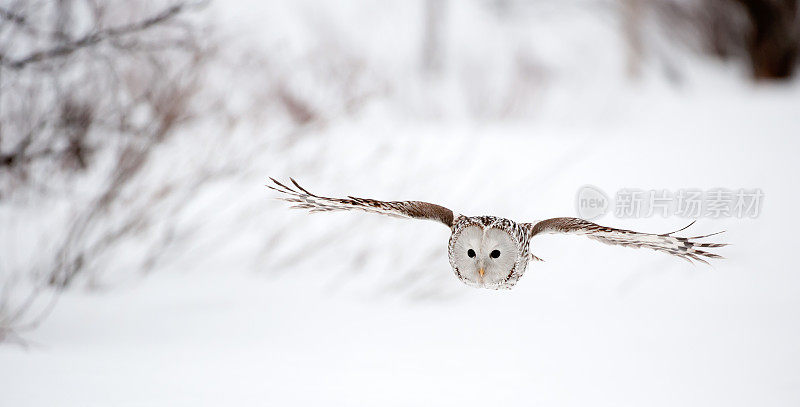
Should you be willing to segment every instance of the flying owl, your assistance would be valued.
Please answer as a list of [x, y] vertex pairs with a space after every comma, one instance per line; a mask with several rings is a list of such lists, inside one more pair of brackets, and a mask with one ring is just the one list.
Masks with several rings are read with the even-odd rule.
[[448, 258], [455, 274], [463, 283], [473, 287], [495, 289], [512, 289], [526, 269], [528, 262], [532, 260], [542, 261], [530, 252], [530, 239], [542, 233], [563, 233], [583, 235], [607, 244], [626, 246], [635, 248], [644, 247], [674, 255], [690, 262], [696, 260], [707, 264], [706, 258], [723, 258], [703, 249], [723, 247], [727, 244], [697, 242], [697, 240], [721, 233], [690, 237], [671, 236], [691, 226], [694, 222], [675, 232], [660, 234], [641, 233], [628, 230], [606, 227], [578, 218], [564, 217], [548, 219], [534, 223], [518, 223], [511, 220], [492, 216], [469, 216], [461, 215], [439, 205], [418, 201], [383, 201], [349, 196], [345, 199], [324, 197], [312, 194], [290, 178], [294, 188], [287, 186], [270, 177], [274, 184], [266, 186], [281, 193], [280, 199], [294, 204], [293, 208], [307, 209], [312, 212], [356, 210], [404, 218], [432, 220], [443, 224], [452, 230], [448, 245]]

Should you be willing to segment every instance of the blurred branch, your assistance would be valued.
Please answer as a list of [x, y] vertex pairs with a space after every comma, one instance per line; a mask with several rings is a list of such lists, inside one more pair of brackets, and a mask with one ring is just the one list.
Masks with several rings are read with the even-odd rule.
[[13, 22], [19, 25], [26, 25], [26, 18], [19, 14], [13, 12], [3, 7], [0, 7], [0, 18], [9, 21]]
[[[197, 6], [206, 2], [199, 3], [180, 3], [173, 6], [169, 7], [153, 16], [134, 23], [121, 26], [104, 29], [90, 33], [76, 40], [66, 42], [49, 49], [36, 51], [26, 56], [13, 61], [9, 61], [2, 55], [0, 55], [0, 64], [7, 66], [13, 69], [20, 69], [31, 63], [39, 62], [48, 59], [66, 56], [80, 49], [94, 45], [103, 41], [143, 31], [173, 18], [189, 7]], [[25, 18], [8, 12], [9, 16], [15, 18], [15, 21], [25, 22]]]

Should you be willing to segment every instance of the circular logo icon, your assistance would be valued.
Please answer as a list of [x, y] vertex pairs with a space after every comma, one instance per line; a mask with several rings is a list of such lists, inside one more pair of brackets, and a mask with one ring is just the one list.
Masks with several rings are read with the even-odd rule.
[[579, 189], [576, 198], [576, 203], [577, 213], [579, 217], [588, 220], [596, 219], [607, 213], [610, 205], [607, 195], [599, 188], [589, 185], [585, 185]]

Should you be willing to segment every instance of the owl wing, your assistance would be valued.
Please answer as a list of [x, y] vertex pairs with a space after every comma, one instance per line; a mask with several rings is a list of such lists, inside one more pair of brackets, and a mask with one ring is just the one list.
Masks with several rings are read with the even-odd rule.
[[722, 258], [722, 256], [703, 250], [709, 248], [716, 248], [725, 246], [728, 244], [698, 242], [697, 240], [721, 233], [719, 232], [703, 236], [687, 237], [677, 237], [671, 235], [690, 227], [694, 222], [677, 231], [664, 234], [653, 234], [636, 232], [628, 230], [612, 228], [599, 225], [592, 222], [577, 218], [562, 217], [544, 220], [534, 224], [526, 224], [529, 228], [531, 237], [541, 233], [563, 233], [585, 235], [591, 238], [607, 244], [624, 246], [636, 248], [643, 247], [667, 253], [684, 259], [690, 262], [694, 260], [708, 264], [704, 258]]
[[434, 204], [418, 201], [383, 201], [349, 196], [345, 199], [318, 196], [309, 192], [298, 184], [294, 179], [290, 179], [295, 188], [287, 186], [270, 177], [270, 180], [275, 184], [266, 186], [283, 194], [280, 199], [294, 204], [292, 208], [306, 209], [312, 212], [358, 210], [403, 218], [432, 220], [440, 222], [449, 227], [453, 224], [454, 214], [450, 209]]

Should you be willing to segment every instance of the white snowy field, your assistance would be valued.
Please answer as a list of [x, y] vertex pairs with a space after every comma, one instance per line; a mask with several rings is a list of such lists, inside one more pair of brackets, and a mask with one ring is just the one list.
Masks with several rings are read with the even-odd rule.
[[[571, 38], [554, 34], [573, 32], [558, 22], [530, 29], [541, 34], [531, 44], [542, 61], [553, 61], [544, 92], [530, 101], [531, 116], [506, 120], [468, 118], [468, 94], [455, 73], [429, 94], [401, 80], [407, 67], [382, 63], [410, 58], [413, 41], [398, 39], [417, 28], [388, 20], [413, 20], [416, 11], [397, 3], [374, 20], [361, 32], [354, 28], [345, 37], [369, 50], [366, 66], [397, 88], [353, 114], [341, 115], [282, 139], [280, 124], [233, 132], [218, 143], [219, 134], [184, 134], [161, 147], [128, 204], [156, 189], [155, 181], [190, 180], [206, 164], [234, 170], [230, 174], [197, 188], [171, 216], [175, 229], [166, 254], [145, 274], [137, 269], [144, 246], [162, 240], [159, 228], [113, 247], [80, 284], [62, 294], [51, 314], [38, 329], [24, 334], [29, 346], [0, 345], [0, 406], [143, 406], [264, 405], [402, 406], [415, 405], [602, 406], [797, 406], [800, 400], [800, 276], [795, 265], [794, 231], [797, 227], [800, 88], [797, 83], [755, 86], [731, 68], [694, 60], [681, 86], [669, 84], [649, 64], [639, 84], [625, 84], [618, 41], [596, 21]], [[620, 189], [760, 188], [766, 196], [757, 218], [700, 218], [683, 236], [728, 231], [709, 240], [733, 244], [716, 251], [727, 259], [693, 265], [661, 253], [608, 246], [577, 236], [539, 236], [532, 243], [533, 252], [546, 261], [533, 264], [512, 291], [477, 290], [459, 283], [447, 261], [448, 229], [432, 222], [402, 220], [361, 213], [308, 214], [287, 209], [264, 185], [269, 177], [298, 179], [310, 191], [325, 195], [433, 201], [467, 215], [491, 214], [521, 221], [576, 215], [577, 189], [591, 184], [612, 195]], [[25, 209], [0, 206], [0, 218], [8, 224], [0, 240], [20, 250], [0, 267], [32, 262], [58, 228], [61, 213], [43, 203]], [[305, 32], [272, 1], [265, 9], [243, 7], [220, 20], [227, 24], [263, 24], [267, 44], [275, 45], [269, 26], [303, 44]], [[469, 9], [450, 25], [453, 32], [470, 32], [454, 52], [505, 55], [486, 26], [473, 33]], [[596, 223], [660, 234], [685, 226], [689, 220], [680, 217], [623, 219], [607, 214]], [[354, 20], [347, 8], [321, 7], [311, 19], [319, 30], [327, 10], [341, 26]], [[491, 59], [485, 70], [502, 76], [502, 61]], [[490, 38], [471, 49], [466, 44], [482, 35]], [[294, 84], [319, 90], [301, 77]], [[375, 53], [383, 41], [396, 45]], [[599, 56], [597, 65], [585, 66], [584, 61]], [[432, 105], [437, 115], [419, 114]]]
[[[715, 239], [734, 244], [718, 251], [728, 259], [695, 266], [659, 253], [607, 246], [578, 237], [544, 236], [534, 242], [535, 253], [547, 261], [533, 264], [514, 290], [495, 292], [468, 288], [455, 279], [446, 260], [447, 229], [431, 222], [413, 222], [357, 213], [309, 215], [287, 210], [262, 187], [266, 173], [255, 173], [207, 194], [222, 194], [232, 201], [254, 197], [246, 208], [202, 212], [209, 243], [197, 242], [183, 258], [131, 285], [95, 292], [68, 291], [42, 327], [31, 335], [31, 348], [0, 347], [0, 377], [3, 405], [217, 405], [221, 404], [330, 405], [606, 405], [793, 406], [800, 401], [800, 277], [794, 264], [794, 209], [800, 197], [795, 184], [797, 142], [796, 95], [757, 90], [738, 97], [687, 95], [653, 106], [639, 99], [637, 119], [586, 128], [521, 126], [441, 127], [386, 126], [385, 137], [371, 134], [377, 123], [356, 122], [330, 128], [319, 135], [322, 169], [304, 171], [295, 164], [270, 169], [272, 175], [295, 175], [320, 193], [431, 200], [470, 214], [492, 213], [522, 220], [574, 214], [574, 193], [587, 182], [612, 192], [619, 188], [760, 187], [766, 196], [762, 214], [757, 219], [700, 219], [687, 234], [728, 230]], [[616, 219], [608, 214], [600, 223], [658, 233], [679, 228], [684, 219]], [[279, 229], [294, 229], [268, 241], [275, 248], [254, 261], [252, 253]], [[206, 248], [218, 245], [214, 232], [230, 246], [213, 252]], [[756, 113], [761, 127], [752, 125]]]

